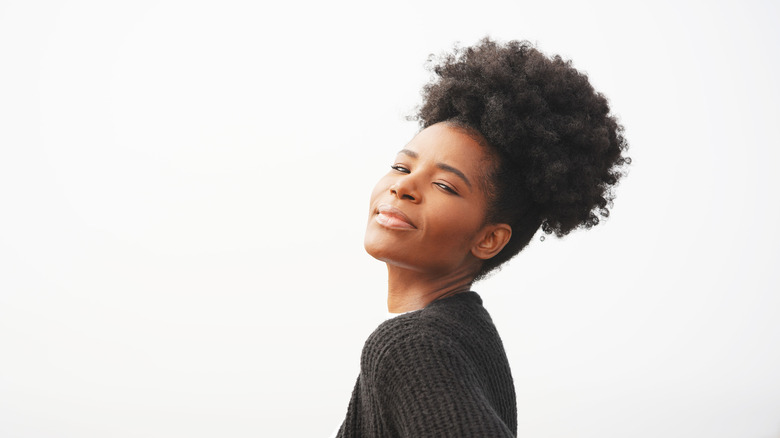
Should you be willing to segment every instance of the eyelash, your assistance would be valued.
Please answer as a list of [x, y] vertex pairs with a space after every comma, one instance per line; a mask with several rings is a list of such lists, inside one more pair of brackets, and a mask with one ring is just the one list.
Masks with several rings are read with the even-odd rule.
[[[451, 194], [458, 195], [458, 194], [454, 189], [447, 185], [442, 183], [433, 183], [442, 189]], [[391, 165], [391, 169], [402, 173], [409, 174], [410, 170], [403, 166], [399, 165]]]
[[393, 165], [392, 164], [391, 169], [404, 173], [410, 173], [409, 169], [405, 168], [404, 166], [398, 165]]
[[449, 193], [456, 195], [458, 194], [455, 190], [445, 184], [439, 183], [433, 183], [436, 185], [440, 187]]

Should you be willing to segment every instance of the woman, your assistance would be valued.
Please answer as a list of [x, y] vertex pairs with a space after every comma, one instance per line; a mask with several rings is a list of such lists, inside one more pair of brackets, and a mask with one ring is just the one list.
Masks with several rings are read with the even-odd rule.
[[388, 311], [401, 315], [383, 322], [366, 341], [361, 358], [361, 370], [338, 437], [509, 437], [517, 434], [516, 401], [510, 368], [499, 335], [471, 285], [517, 254], [540, 228], [561, 237], [576, 228], [590, 228], [607, 216], [613, 188], [630, 160], [622, 154], [628, 147], [604, 97], [593, 90], [586, 77], [559, 57], [548, 58], [525, 42], [499, 44], [486, 38], [477, 45], [442, 57], [432, 68], [437, 78], [423, 89], [424, 102], [416, 116], [423, 129], [397, 155], [388, 174], [381, 179], [372, 193], [365, 242], [367, 252], [388, 266]]

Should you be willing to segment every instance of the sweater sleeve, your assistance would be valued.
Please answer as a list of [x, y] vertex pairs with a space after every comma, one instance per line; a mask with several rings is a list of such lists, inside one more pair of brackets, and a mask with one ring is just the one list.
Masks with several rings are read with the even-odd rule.
[[379, 391], [390, 428], [400, 437], [513, 437], [514, 435], [496, 412], [484, 388], [485, 370], [476, 366], [466, 353], [459, 340], [429, 327], [418, 327], [389, 345], [378, 365], [378, 376]]

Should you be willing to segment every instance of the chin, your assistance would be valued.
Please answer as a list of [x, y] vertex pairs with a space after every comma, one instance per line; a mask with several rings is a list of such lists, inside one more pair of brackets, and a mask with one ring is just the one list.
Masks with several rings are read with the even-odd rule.
[[410, 252], [401, 250], [398, 244], [390, 241], [386, 238], [374, 235], [369, 229], [366, 234], [364, 241], [364, 248], [367, 253], [375, 259], [392, 265], [416, 270], [413, 265], [407, 259]]
[[369, 227], [364, 237], [364, 248], [367, 253], [378, 260], [385, 261], [384, 259], [389, 251], [387, 247], [393, 245], [388, 245], [388, 242], [384, 241], [387, 239], [382, 239], [377, 236], [375, 231], [372, 231]]

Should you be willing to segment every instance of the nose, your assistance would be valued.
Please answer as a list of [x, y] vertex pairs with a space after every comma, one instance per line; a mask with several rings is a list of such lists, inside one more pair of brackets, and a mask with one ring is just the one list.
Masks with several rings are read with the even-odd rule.
[[393, 183], [390, 188], [390, 192], [397, 197], [402, 200], [408, 200], [414, 202], [418, 202], [422, 199], [418, 192], [414, 183], [410, 177], [407, 176]]

